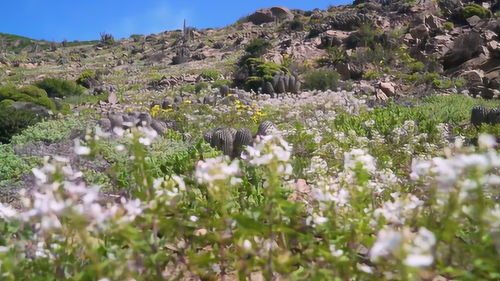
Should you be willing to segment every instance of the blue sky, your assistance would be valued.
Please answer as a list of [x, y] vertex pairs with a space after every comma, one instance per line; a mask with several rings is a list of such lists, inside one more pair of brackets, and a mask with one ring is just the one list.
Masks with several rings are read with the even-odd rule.
[[1, 6], [2, 12], [0, 19], [0, 32], [16, 34], [38, 39], [61, 41], [65, 39], [70, 40], [87, 40], [98, 39], [100, 31], [113, 34], [117, 38], [127, 37], [133, 34], [144, 34], [157, 33], [167, 30], [178, 29], [182, 27], [183, 20], [187, 19], [188, 25], [200, 28], [209, 27], [220, 27], [233, 23], [242, 16], [246, 15], [260, 8], [278, 5], [309, 10], [316, 8], [325, 8], [329, 5], [339, 5], [353, 2], [344, 0], [210, 0], [77, 0], [2, 0]]

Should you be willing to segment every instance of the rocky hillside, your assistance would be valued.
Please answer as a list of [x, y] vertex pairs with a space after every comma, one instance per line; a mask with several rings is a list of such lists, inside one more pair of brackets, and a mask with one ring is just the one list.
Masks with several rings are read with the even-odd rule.
[[224, 28], [199, 30], [186, 25], [183, 29], [116, 40], [112, 34], [102, 34], [98, 41], [49, 43], [0, 34], [0, 255], [1, 280], [475, 280], [499, 280], [500, 228], [500, 153], [500, 18], [498, 1], [421, 0], [356, 0], [353, 4], [312, 11], [291, 10], [285, 7], [263, 8]]

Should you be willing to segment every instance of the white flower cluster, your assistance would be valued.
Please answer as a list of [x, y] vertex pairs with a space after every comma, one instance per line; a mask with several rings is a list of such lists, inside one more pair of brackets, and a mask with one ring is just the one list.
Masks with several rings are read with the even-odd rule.
[[436, 238], [432, 232], [425, 228], [420, 228], [417, 233], [412, 233], [408, 228], [404, 228], [400, 231], [394, 229], [389, 227], [387, 227], [379, 231], [376, 242], [374, 244], [369, 253], [372, 261], [377, 262], [381, 261], [382, 258], [392, 256], [401, 259], [406, 266], [415, 267], [423, 267], [432, 265], [434, 258], [432, 251], [433, 248], [436, 243]]
[[376, 171], [375, 159], [371, 155], [367, 154], [365, 150], [361, 149], [354, 149], [344, 154], [344, 164], [345, 170], [350, 171], [354, 170], [360, 166], [365, 170], [370, 173], [372, 173]]
[[379, 218], [383, 217], [389, 223], [395, 225], [403, 225], [410, 217], [418, 212], [419, 208], [423, 206], [424, 202], [416, 197], [415, 195], [410, 194], [402, 198], [399, 193], [392, 193], [391, 195], [394, 201], [387, 201], [383, 203], [381, 207], [376, 209], [374, 212], [375, 217]]
[[258, 138], [254, 146], [247, 146], [246, 153], [242, 154], [242, 158], [248, 160], [250, 164], [258, 166], [268, 165], [273, 162], [279, 163], [275, 172], [281, 175], [289, 175], [292, 171], [292, 166], [288, 163], [291, 157], [292, 148], [280, 135], [270, 135], [268, 136], [263, 136]]
[[237, 161], [233, 160], [232, 162], [228, 163], [229, 159], [224, 156], [208, 159], [204, 161], [199, 161], [196, 166], [195, 176], [198, 182], [202, 184], [206, 184], [212, 187], [219, 188], [218, 184], [225, 184], [229, 181], [230, 184], [236, 184], [242, 180], [236, 177], [235, 177], [239, 172], [239, 166]]
[[42, 168], [32, 170], [38, 181], [36, 189], [30, 195], [23, 191], [24, 196], [22, 200], [24, 207], [16, 216], [7, 209], [0, 208], [1, 213], [6, 217], [15, 218], [35, 226], [33, 230], [42, 235], [49, 234], [54, 230], [63, 228], [65, 219], [72, 218], [84, 224], [87, 231], [98, 231], [106, 228], [106, 223], [112, 220], [119, 223], [131, 222], [144, 211], [138, 199], [130, 201], [122, 198], [120, 204], [110, 203], [103, 207], [102, 198], [98, 187], [87, 187], [80, 178], [82, 174], [73, 170], [66, 159], [59, 157], [51, 162], [47, 161]]
[[[459, 191], [459, 200], [464, 201], [470, 193], [480, 187], [485, 189], [500, 185], [500, 179], [498, 176], [498, 171], [500, 167], [500, 155], [495, 150], [491, 149], [483, 152], [467, 154], [463, 153], [452, 155], [447, 158], [439, 157], [432, 158], [431, 160], [425, 160], [413, 159], [412, 166], [411, 179], [416, 180], [420, 180], [427, 183], [437, 185], [437, 189], [439, 197], [439, 203], [444, 203], [450, 192], [455, 191]], [[470, 175], [477, 172], [480, 176], [473, 181]]]

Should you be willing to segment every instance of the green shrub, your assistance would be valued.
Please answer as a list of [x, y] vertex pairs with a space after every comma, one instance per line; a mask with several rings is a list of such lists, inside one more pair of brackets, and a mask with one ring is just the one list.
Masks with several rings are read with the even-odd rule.
[[15, 102], [28, 102], [36, 104], [44, 107], [51, 110], [55, 111], [56, 107], [53, 101], [48, 98], [47, 94], [44, 90], [31, 85], [25, 86], [21, 88], [17, 88], [11, 85], [6, 86], [0, 87], [0, 102], [1, 102], [7, 99], [8, 103]]
[[21, 110], [18, 110], [6, 104], [2, 103], [0, 106], [0, 143], [6, 143], [10, 141], [13, 136], [21, 132], [21, 131], [29, 126], [34, 124], [39, 121], [39, 117], [36, 116], [33, 112]]
[[82, 95], [85, 93], [85, 89], [81, 86], [72, 81], [62, 79], [54, 78], [47, 78], [42, 80], [35, 83], [36, 86], [46, 91], [49, 97], [55, 97], [62, 98], [66, 96], [71, 96]]
[[326, 49], [326, 55], [321, 58], [317, 60], [318, 64], [321, 66], [334, 66], [338, 64], [346, 61], [347, 57], [345, 50], [342, 49], [337, 47], [330, 47]]
[[245, 49], [246, 52], [252, 57], [256, 58], [261, 56], [265, 54], [272, 46], [270, 42], [269, 41], [262, 38], [257, 38], [255, 39], [254, 39], [249, 43]]
[[487, 18], [492, 16], [490, 15], [492, 15], [490, 10], [479, 5], [474, 3], [472, 3], [464, 7], [463, 12], [463, 16], [465, 19], [469, 18], [473, 16], [477, 16], [481, 18]]
[[218, 71], [214, 70], [205, 70], [201, 72], [200, 76], [205, 79], [216, 80], [218, 80], [219, 79], [221, 75]]
[[10, 145], [4, 145], [0, 144], [0, 163], [2, 163], [0, 166], [0, 184], [6, 181], [10, 181], [18, 179], [23, 173], [27, 172], [29, 166], [17, 155], [16, 155], [14, 151]]
[[340, 75], [335, 71], [331, 70], [319, 69], [321, 70], [316, 70], [306, 73], [304, 80], [304, 86], [306, 89], [327, 90], [333, 90], [337, 88]]
[[413, 62], [408, 65], [408, 69], [409, 69], [411, 73], [420, 72], [424, 70], [425, 66], [426, 65], [422, 62], [418, 61], [414, 62]]
[[85, 87], [86, 84], [89, 79], [97, 79], [96, 71], [88, 69], [86, 70], [84, 70], [77, 79], [76, 82], [77, 84]]
[[208, 88], [208, 83], [204, 82], [200, 82], [195, 85], [195, 93], [199, 93], [203, 90]]
[[12, 138], [11, 142], [16, 145], [25, 145], [25, 144], [38, 142], [53, 143], [70, 139], [69, 138], [70, 134], [76, 130], [83, 130], [85, 127], [85, 120], [78, 116], [70, 116], [60, 119], [50, 120], [32, 125], [24, 130], [19, 134], [13, 137]]
[[451, 22], [446, 22], [443, 24], [443, 28], [446, 30], [452, 30], [454, 28], [454, 24]]
[[196, 86], [191, 84], [185, 84], [187, 85], [182, 85], [182, 86], [178, 88], [179, 92], [188, 93], [194, 93], [196, 88]]
[[262, 59], [254, 58], [250, 58], [246, 60], [246, 65], [249, 70], [249, 76], [245, 83], [245, 89], [249, 90], [251, 89], [256, 90], [266, 81], [272, 81], [272, 80], [276, 72], [282, 72], [289, 73], [288, 69], [273, 62], [268, 62]]
[[451, 79], [443, 78], [445, 79], [439, 79], [437, 78], [432, 81], [432, 86], [436, 89], [448, 89], [454, 87], [461, 88], [465, 86], [466, 82], [463, 78]]
[[222, 80], [218, 80], [213, 82], [212, 84], [212, 88], [219, 88], [224, 85], [230, 86], [232, 83], [232, 81], [231, 80], [223, 79]]
[[367, 80], [371, 80], [376, 79], [380, 77], [380, 74], [376, 71], [369, 71], [364, 74], [363, 75], [363, 79]]
[[304, 29], [304, 22], [299, 19], [295, 19], [288, 23], [288, 25], [289, 29], [295, 31], [303, 31]]

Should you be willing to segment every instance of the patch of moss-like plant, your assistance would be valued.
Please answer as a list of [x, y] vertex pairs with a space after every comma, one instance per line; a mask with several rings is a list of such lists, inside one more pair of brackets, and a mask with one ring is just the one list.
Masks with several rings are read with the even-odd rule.
[[33, 103], [54, 111], [56, 110], [56, 106], [54, 102], [49, 98], [45, 90], [29, 85], [21, 88], [17, 88], [11, 84], [6, 86], [0, 87], [0, 102], [3, 102], [4, 105], [13, 103], [14, 102], [26, 102]]
[[49, 97], [55, 97], [62, 98], [68, 96], [72, 96], [83, 95], [85, 92], [85, 88], [72, 81], [56, 78], [47, 78], [42, 80], [35, 83], [36, 86], [46, 91]]
[[29, 111], [16, 109], [7, 104], [0, 103], [0, 143], [8, 143], [13, 136], [21, 132], [21, 131], [29, 126], [34, 124], [39, 121], [39, 117], [34, 113]]
[[481, 18], [487, 18], [491, 17], [492, 14], [490, 10], [479, 5], [474, 3], [473, 3], [464, 7], [463, 12], [463, 16], [466, 20], [467, 19], [473, 16], [477, 16]]

